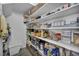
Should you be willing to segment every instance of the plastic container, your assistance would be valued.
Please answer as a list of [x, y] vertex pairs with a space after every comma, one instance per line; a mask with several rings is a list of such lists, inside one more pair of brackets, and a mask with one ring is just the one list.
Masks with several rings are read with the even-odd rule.
[[46, 55], [48, 55], [48, 50], [50, 49], [44, 48], [44, 55], [48, 56]]
[[52, 55], [55, 56], [59, 56], [60, 55], [59, 48], [53, 48], [51, 52]]
[[56, 36], [55, 40], [58, 40], [56, 41], [61, 40], [61, 33], [55, 33], [55, 38]]

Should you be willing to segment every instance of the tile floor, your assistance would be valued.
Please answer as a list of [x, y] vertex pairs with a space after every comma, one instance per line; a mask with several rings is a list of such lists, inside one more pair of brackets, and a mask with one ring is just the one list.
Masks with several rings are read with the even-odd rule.
[[13, 56], [32, 56], [32, 55], [28, 49], [26, 48], [22, 48], [24, 49], [21, 49], [19, 53]]

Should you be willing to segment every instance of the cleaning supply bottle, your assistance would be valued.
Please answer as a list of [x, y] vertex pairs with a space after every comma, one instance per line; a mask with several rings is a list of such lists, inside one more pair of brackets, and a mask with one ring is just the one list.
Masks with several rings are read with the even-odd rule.
[[49, 48], [48, 52], [48, 56], [49, 56], [53, 55], [51, 54], [52, 48]]

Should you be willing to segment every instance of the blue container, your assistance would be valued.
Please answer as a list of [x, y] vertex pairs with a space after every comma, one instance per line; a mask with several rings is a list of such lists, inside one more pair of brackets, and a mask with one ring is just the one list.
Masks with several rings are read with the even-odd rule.
[[44, 55], [46, 55], [47, 57], [48, 53], [48, 49], [46, 48], [44, 48]]
[[51, 54], [54, 56], [59, 56], [60, 55], [59, 50], [59, 48], [54, 48], [53, 50], [52, 48]]

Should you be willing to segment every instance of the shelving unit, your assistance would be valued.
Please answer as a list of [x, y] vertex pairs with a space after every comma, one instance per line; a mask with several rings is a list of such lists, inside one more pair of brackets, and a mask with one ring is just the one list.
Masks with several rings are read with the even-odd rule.
[[44, 56], [43, 51], [39, 49], [39, 48], [35, 46], [31, 43], [29, 44], [32, 45], [40, 54], [40, 55]]
[[50, 28], [27, 28], [30, 29], [45, 29], [54, 30], [58, 30], [61, 29], [59, 30], [65, 29], [63, 30], [67, 29], [71, 30], [72, 29], [79, 29], [79, 27], [52, 27]]
[[75, 52], [79, 52], [79, 47], [75, 46], [72, 44], [66, 44], [59, 41], [55, 41], [53, 40], [40, 37], [35, 36], [28, 34], [29, 35], [37, 38], [41, 40], [43, 40], [50, 43], [54, 44], [67, 49]]
[[[56, 41], [53, 37], [53, 39], [47, 38], [49, 37], [43, 38], [41, 35], [40, 38], [37, 34], [37, 36], [30, 34], [26, 34], [28, 35], [32, 37], [32, 38], [36, 38], [49, 43], [54, 45], [58, 46], [63, 49], [63, 48], [73, 52], [79, 53], [79, 46], [75, 45], [72, 41], [72, 35], [68, 36], [61, 33], [61, 31], [66, 31], [64, 30], [69, 31], [71, 31], [73, 34], [74, 31], [78, 31], [79, 30], [79, 26], [77, 26], [77, 22], [76, 25], [74, 25], [75, 23], [71, 22], [73, 23], [68, 23], [64, 25], [54, 26], [51, 25], [51, 27], [47, 27], [43, 26], [42, 28], [42, 25], [40, 27], [36, 26], [38, 27], [31, 27], [33, 28], [28, 27], [28, 29], [41, 30], [46, 30], [51, 31], [52, 29], [52, 33], [54, 31], [59, 31], [60, 29], [61, 36], [65, 37], [65, 39], [67, 39], [71, 40], [70, 41], [65, 43], [65, 41], [61, 41], [64, 40], [62, 37], [61, 39], [62, 40]], [[36, 16], [40, 15], [42, 17], [38, 19], [36, 19], [37, 21], [35, 22], [39, 22], [37, 24], [43, 24], [44, 26], [43, 21], [45, 24], [52, 23], [54, 22], [52, 21], [56, 19], [56, 21], [59, 20], [65, 20], [69, 19], [70, 17], [70, 21], [71, 20], [73, 16], [71, 15], [77, 15], [73, 17], [76, 17], [75, 20], [79, 20], [77, 18], [79, 14], [78, 15], [79, 11], [79, 4], [77, 3], [78, 4], [74, 4], [69, 7], [59, 10], [61, 11], [54, 12], [56, 13], [51, 13], [52, 12], [55, 11], [63, 6], [62, 4], [61, 6], [51, 10], [51, 12], [49, 11], [44, 13], [41, 15], [39, 12], [48, 5], [50, 4], [45, 4], [37, 11], [33, 14], [30, 16], [35, 16], [36, 14]], [[43, 55], [43, 52], [38, 48], [37, 48], [32, 44], [31, 45], [40, 52], [38, 53], [42, 53], [40, 54]], [[50, 13], [52, 14], [48, 15], [45, 15], [48, 13]], [[64, 17], [67, 18], [67, 19], [63, 19]], [[69, 18], [66, 17], [70, 16], [69, 17]], [[50, 21], [52, 22], [49, 22]]]
[[[47, 13], [56, 8], [62, 5], [64, 5], [64, 3], [60, 4], [62, 3], [56, 4], [58, 3], [52, 3], [54, 4], [50, 3], [46, 3], [36, 11], [31, 15], [29, 16], [32, 17], [37, 16], [41, 16], [42, 14]], [[51, 7], [51, 5], [52, 5], [52, 6]], [[43, 10], [44, 10], [44, 11], [43, 12]]]
[[41, 7], [35, 12], [31, 15], [29, 16], [34, 16], [36, 14], [43, 8], [48, 4], [45, 4]]
[[42, 22], [47, 20], [50, 19], [48, 20], [53, 19], [59, 17], [67, 16], [68, 15], [76, 13], [79, 13], [78, 9], [79, 11], [79, 4], [74, 4], [76, 5], [73, 5], [70, 7], [62, 10], [50, 15], [43, 17], [39, 19], [38, 20], [37, 18], [38, 22]]

